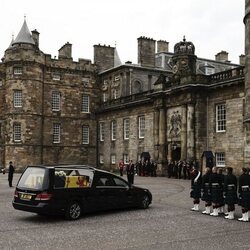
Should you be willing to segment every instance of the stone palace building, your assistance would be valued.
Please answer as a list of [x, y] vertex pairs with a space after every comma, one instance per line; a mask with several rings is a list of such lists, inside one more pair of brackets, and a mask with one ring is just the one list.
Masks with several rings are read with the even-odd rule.
[[138, 37], [138, 61], [136, 65], [131, 62], [121, 63], [116, 48], [103, 45], [94, 45], [94, 62], [84, 59], [73, 61], [71, 53], [72, 44], [67, 43], [59, 49], [58, 58], [53, 58], [39, 49], [39, 33], [36, 29], [30, 32], [25, 20], [19, 33], [6, 50], [0, 64], [0, 167], [6, 167], [11, 159], [19, 169], [29, 164], [48, 164], [61, 163], [88, 164], [110, 170], [117, 168], [117, 163], [120, 159], [137, 161], [146, 153], [158, 162], [158, 172], [163, 175], [167, 160], [198, 160], [202, 167], [211, 163], [220, 167], [232, 166], [238, 174], [241, 167], [250, 165], [250, 0], [246, 0], [244, 21], [245, 29], [245, 55], [241, 55], [239, 64], [229, 63], [227, 51], [221, 51], [215, 56], [215, 60], [196, 57], [194, 44], [185, 39], [175, 44], [174, 51], [170, 53], [168, 42], [144, 37]]

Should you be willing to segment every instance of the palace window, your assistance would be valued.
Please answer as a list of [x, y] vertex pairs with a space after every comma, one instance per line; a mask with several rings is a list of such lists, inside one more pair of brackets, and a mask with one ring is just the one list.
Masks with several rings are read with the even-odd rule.
[[139, 138], [144, 138], [145, 134], [145, 116], [139, 116]]
[[100, 122], [99, 125], [100, 139], [100, 141], [104, 141], [104, 122]]
[[82, 144], [89, 144], [89, 126], [83, 125], [82, 128]]
[[14, 67], [13, 71], [14, 75], [22, 75], [23, 73], [23, 68], [21, 67]]
[[111, 164], [116, 164], [116, 155], [111, 155]]
[[58, 123], [54, 123], [53, 126], [53, 143], [60, 143], [61, 129], [61, 124]]
[[60, 92], [56, 91], [53, 91], [52, 94], [52, 111], [60, 111], [60, 98], [61, 100], [60, 96], [61, 98]]
[[220, 153], [215, 153], [216, 167], [225, 167], [225, 153], [223, 152], [218, 152]]
[[224, 104], [218, 104], [220, 105], [216, 105], [216, 132], [225, 132], [226, 130], [226, 105]]
[[129, 158], [128, 154], [124, 154], [123, 157], [124, 164], [129, 164]]
[[104, 159], [103, 155], [99, 155], [99, 160], [100, 164], [104, 164]]
[[19, 123], [15, 123], [13, 129], [14, 139], [13, 137], [14, 141], [15, 142], [20, 142], [21, 140], [21, 124]]
[[124, 118], [123, 125], [124, 130], [123, 128], [124, 134], [124, 140], [128, 140], [129, 138], [129, 129], [130, 123], [128, 118], [126, 118], [125, 120]]
[[54, 75], [53, 73], [52, 79], [56, 81], [59, 81], [61, 78], [60, 74], [55, 73]]
[[14, 90], [14, 107], [22, 107], [22, 90]]
[[82, 112], [85, 113], [89, 113], [89, 95], [82, 95]]
[[116, 140], [116, 130], [117, 126], [116, 121], [112, 121], [111, 124], [111, 139], [112, 141]]

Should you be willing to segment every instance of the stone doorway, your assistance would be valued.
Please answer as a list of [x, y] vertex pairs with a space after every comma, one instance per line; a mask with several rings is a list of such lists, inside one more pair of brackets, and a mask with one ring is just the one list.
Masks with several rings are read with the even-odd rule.
[[172, 148], [171, 157], [172, 160], [175, 161], [179, 161], [181, 158], [181, 147], [174, 147], [176, 148]]

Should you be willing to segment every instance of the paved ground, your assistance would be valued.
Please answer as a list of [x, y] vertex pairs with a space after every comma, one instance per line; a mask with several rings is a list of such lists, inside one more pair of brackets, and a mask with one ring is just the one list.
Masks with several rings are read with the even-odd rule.
[[[11, 204], [14, 188], [9, 188], [7, 184], [7, 175], [0, 174], [0, 249], [75, 249], [98, 250], [129, 249], [134, 250], [147, 249], [145, 250], [186, 249], [250, 249], [250, 222], [246, 223], [227, 220], [222, 217], [217, 218], [196, 212], [189, 211], [192, 206], [192, 201], [189, 197], [190, 182], [185, 180], [178, 180], [161, 177], [136, 177], [135, 183], [141, 186], [145, 186], [149, 188], [153, 194], [154, 201], [150, 208], [146, 210], [131, 210], [101, 213], [84, 216], [79, 220], [74, 222], [70, 221], [66, 221], [62, 218], [40, 217], [32, 214], [19, 211], [13, 209]], [[239, 217], [239, 210], [237, 207], [237, 216]], [[16, 173], [14, 184], [18, 176]]]

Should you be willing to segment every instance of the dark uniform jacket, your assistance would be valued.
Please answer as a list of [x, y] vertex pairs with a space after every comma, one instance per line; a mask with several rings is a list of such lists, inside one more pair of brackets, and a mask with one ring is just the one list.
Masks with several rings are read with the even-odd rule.
[[241, 207], [249, 208], [250, 206], [250, 175], [243, 173], [239, 178], [239, 205], [243, 206]]
[[203, 193], [202, 198], [202, 200], [207, 202], [211, 202], [211, 196], [209, 192], [209, 180], [211, 173], [209, 173], [211, 172], [207, 173], [204, 175], [203, 175], [202, 179], [202, 183], [201, 188]]

